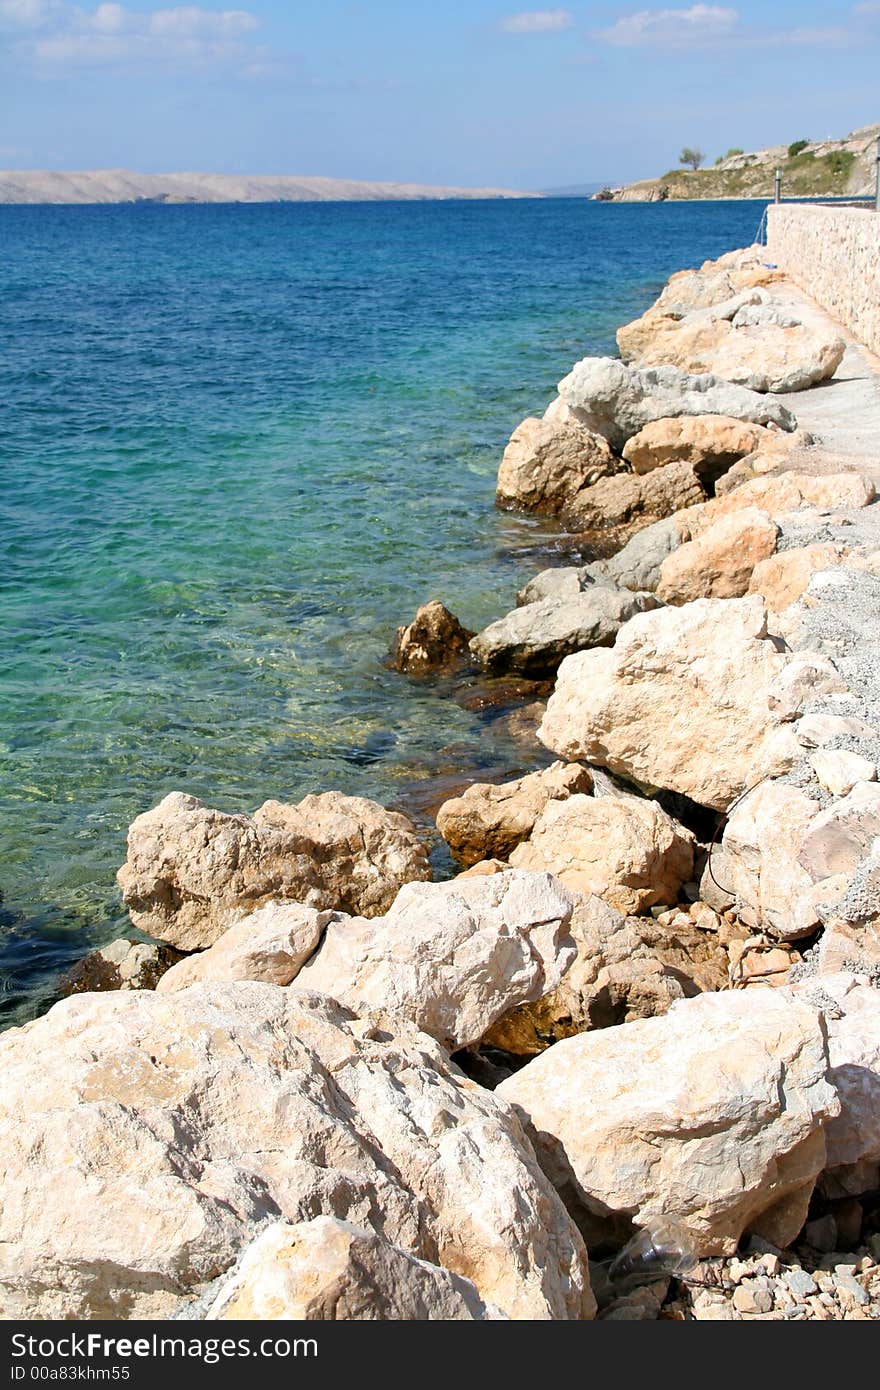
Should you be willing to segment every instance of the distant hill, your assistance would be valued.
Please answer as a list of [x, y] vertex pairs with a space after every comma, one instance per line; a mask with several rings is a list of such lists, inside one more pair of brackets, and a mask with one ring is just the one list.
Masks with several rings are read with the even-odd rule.
[[876, 144], [880, 126], [872, 124], [838, 140], [799, 141], [790, 146], [775, 146], [753, 152], [731, 152], [709, 167], [697, 170], [675, 169], [656, 179], [642, 181], [594, 195], [608, 201], [643, 202], [703, 199], [773, 198], [775, 169], [782, 170], [782, 197], [864, 197], [874, 195]]
[[511, 198], [534, 197], [541, 195], [496, 188], [465, 188], [399, 183], [364, 182], [314, 177], [282, 176], [243, 176], [201, 173], [142, 174], [125, 170], [103, 170], [74, 172], [30, 171], [0, 171], [0, 203], [16, 204], [211, 203], [236, 203], [328, 201], [366, 201]]
[[590, 197], [604, 187], [603, 183], [594, 181], [592, 182], [560, 186], [541, 190], [542, 196], [549, 197]]

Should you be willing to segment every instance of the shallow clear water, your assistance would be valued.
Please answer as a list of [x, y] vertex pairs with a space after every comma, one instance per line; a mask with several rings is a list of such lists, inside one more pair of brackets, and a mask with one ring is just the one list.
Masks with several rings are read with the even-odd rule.
[[752, 240], [762, 208], [754, 204], [605, 205], [568, 201], [161, 207], [0, 207], [0, 693], [0, 1008], [8, 1018], [28, 1016], [49, 998], [60, 968], [125, 925], [114, 882], [130, 819], [176, 787], [236, 811], [333, 787], [393, 803], [432, 772], [494, 760], [517, 771], [517, 749], [496, 741], [488, 755], [483, 717], [381, 665], [395, 627], [428, 598], [441, 597], [470, 627], [480, 626], [512, 604], [516, 587], [537, 564], [535, 523], [493, 511], [494, 478], [503, 445], [519, 418], [543, 410], [572, 361], [588, 353], [613, 352], [615, 327], [643, 310], [669, 272]]

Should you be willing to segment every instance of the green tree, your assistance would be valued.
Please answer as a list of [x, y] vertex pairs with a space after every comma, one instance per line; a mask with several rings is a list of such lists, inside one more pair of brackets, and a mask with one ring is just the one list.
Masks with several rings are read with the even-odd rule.
[[703, 152], [696, 148], [684, 147], [679, 157], [679, 163], [691, 167], [694, 171], [698, 170], [703, 163], [705, 158]]
[[788, 150], [788, 156], [793, 159], [804, 150], [805, 150], [810, 142], [806, 139], [802, 139], [796, 141], [789, 145]]

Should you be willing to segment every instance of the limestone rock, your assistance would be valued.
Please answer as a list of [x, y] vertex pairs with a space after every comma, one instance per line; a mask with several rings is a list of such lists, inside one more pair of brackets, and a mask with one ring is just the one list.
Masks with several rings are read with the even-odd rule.
[[515, 609], [480, 632], [471, 642], [471, 651], [482, 666], [491, 671], [510, 670], [532, 675], [553, 672], [567, 654], [587, 648], [610, 645], [622, 625], [636, 614], [658, 607], [655, 596], [596, 585], [572, 597], [551, 597]]
[[494, 857], [505, 859], [520, 842], [529, 836], [537, 819], [549, 801], [566, 799], [574, 793], [590, 793], [593, 783], [591, 773], [581, 765], [555, 762], [548, 768], [507, 783], [496, 785], [484, 783], [473, 784], [463, 794], [444, 803], [437, 814], [437, 827], [456, 859], [466, 866]]
[[585, 897], [576, 905], [570, 929], [577, 947], [577, 958], [556, 989], [534, 1003], [523, 1005], [503, 1016], [484, 1037], [483, 1043], [517, 1055], [536, 1055], [554, 1042], [589, 1029], [604, 1028], [665, 1013], [676, 1000], [728, 987], [728, 955], [713, 936], [702, 930], [685, 914], [676, 914], [675, 924], [666, 926], [652, 916], [624, 916], [598, 897]]
[[706, 499], [706, 493], [693, 467], [686, 463], [673, 463], [657, 469], [644, 476], [627, 473], [619, 473], [583, 490], [564, 511], [563, 520], [570, 531], [612, 531], [623, 541], [640, 529], [683, 509], [697, 506]]
[[840, 1101], [840, 1113], [829, 1120], [826, 1127], [827, 1167], [832, 1169], [859, 1164], [880, 1162], [880, 993], [864, 977], [843, 972], [801, 982], [792, 988], [792, 994], [823, 1011], [827, 1029], [830, 1066], [828, 1081], [837, 1090]]
[[669, 366], [697, 374], [706, 372], [756, 392], [792, 392], [801, 390], [833, 376], [843, 357], [846, 345], [842, 338], [800, 325], [784, 327], [772, 322], [739, 328], [726, 321], [689, 317], [681, 323], [666, 327], [657, 323], [653, 335], [647, 334], [637, 360], [642, 368]]
[[880, 784], [873, 782], [858, 783], [847, 795], [816, 815], [806, 829], [799, 853], [799, 862], [815, 883], [840, 874], [850, 875], [870, 853], [874, 842], [880, 834]]
[[729, 416], [705, 415], [666, 418], [653, 421], [628, 441], [623, 450], [623, 458], [630, 463], [636, 473], [644, 473], [671, 462], [685, 462], [691, 464], [699, 474], [715, 479], [741, 458], [750, 454], [775, 437], [766, 427], [745, 422]]
[[387, 909], [403, 882], [430, 878], [429, 859], [409, 820], [366, 799], [330, 792], [306, 797], [295, 806], [269, 800], [251, 817], [209, 809], [195, 797], [172, 792], [154, 809], [136, 818], [129, 829], [127, 859], [117, 876], [134, 924], [151, 935], [184, 951], [208, 947], [233, 923], [271, 900], [294, 900], [312, 907], [375, 915]]
[[588, 569], [598, 580], [605, 578], [621, 587], [637, 591], [656, 591], [663, 562], [686, 538], [678, 524], [677, 517], [672, 516], [647, 526], [632, 537], [622, 549], [609, 559], [593, 563]]
[[746, 508], [759, 508], [773, 517], [779, 517], [805, 507], [824, 509], [846, 508], [861, 509], [874, 501], [875, 490], [870, 480], [854, 473], [814, 475], [792, 471], [776, 476], [761, 476], [744, 483], [731, 493], [716, 497], [697, 507], [692, 508], [677, 518], [678, 525], [692, 539], [714, 524], [722, 517]]
[[516, 1120], [498, 1101], [456, 1071], [432, 1039], [385, 1020], [360, 1019], [329, 998], [265, 984], [238, 982], [224, 985], [195, 985], [180, 993], [135, 992], [76, 996], [55, 1006], [46, 1016], [0, 1037], [0, 1157], [6, 1182], [0, 1220], [0, 1315], [7, 1319], [165, 1318], [184, 1298], [197, 1296], [231, 1267], [268, 1217], [296, 1224], [324, 1215], [368, 1228], [408, 1253], [472, 1281], [482, 1297], [515, 1318], [576, 1318], [593, 1311], [583, 1244], [537, 1166]]
[[575, 598], [592, 587], [597, 581], [591, 577], [588, 566], [553, 567], [542, 571], [519, 590], [517, 594], [517, 606], [524, 606], [542, 601], [549, 598], [558, 599], [566, 599]]
[[712, 875], [735, 900], [735, 911], [750, 927], [784, 940], [794, 940], [808, 935], [820, 925], [813, 893], [814, 880], [797, 860], [808, 828], [820, 809], [818, 803], [796, 787], [765, 780], [733, 808], [723, 834], [721, 856], [711, 855], [705, 876]]
[[580, 1207], [584, 1229], [600, 1234], [622, 1216], [642, 1225], [649, 1216], [662, 1213], [681, 1217], [695, 1233], [701, 1254], [733, 1253], [744, 1231], [752, 1231], [784, 1247], [800, 1231], [815, 1180], [825, 1165], [824, 1123], [840, 1112], [836, 1092], [826, 1080], [827, 1057], [822, 1025], [817, 1011], [777, 990], [712, 993], [676, 1003], [666, 1015], [560, 1041], [501, 1084], [495, 1094], [517, 1106], [530, 1123], [542, 1164], [572, 1208]]
[[693, 836], [655, 802], [631, 796], [593, 798], [578, 794], [565, 801], [549, 801], [536, 822], [530, 838], [512, 852], [510, 863], [525, 869], [550, 871], [574, 893], [599, 896], [621, 912], [639, 913], [658, 903], [675, 903], [682, 884], [691, 878], [693, 867]]
[[155, 989], [163, 976], [179, 959], [179, 954], [168, 947], [152, 943], [134, 942], [121, 938], [98, 950], [90, 952], [73, 966], [60, 980], [58, 994], [62, 998], [75, 993], [120, 990]]
[[556, 514], [573, 501], [582, 489], [619, 470], [621, 465], [612, 452], [605, 438], [585, 428], [572, 417], [562, 421], [531, 418], [524, 420], [512, 435], [499, 468], [496, 499], [499, 505]]
[[[783, 327], [766, 321], [756, 326], [732, 330], [724, 339], [719, 348], [706, 359], [706, 369], [752, 390], [760, 392], [791, 392], [800, 391], [832, 377], [843, 359], [846, 348], [844, 340], [836, 334], [824, 334], [802, 325]], [[690, 370], [700, 370], [703, 359], [699, 357]]]
[[681, 608], [666, 608], [634, 618], [623, 628], [613, 649], [574, 654], [563, 662], [538, 736], [557, 756], [600, 764], [647, 787], [663, 787], [682, 793], [704, 805], [722, 810], [758, 779], [787, 770], [801, 755], [794, 734], [778, 728], [779, 718], [767, 705], [776, 681], [789, 661], [767, 637], [763, 600], [756, 596], [733, 600], [702, 599]]
[[333, 918], [318, 952], [299, 974], [296, 987], [326, 992], [353, 1009], [381, 1009], [406, 1019], [452, 1052], [478, 1041], [495, 1020], [514, 1005], [536, 999], [556, 986], [575, 958], [575, 948], [568, 929], [574, 903], [571, 895], [547, 874], [511, 871], [436, 884], [407, 885], [383, 919]]
[[860, 782], [873, 782], [877, 780], [877, 769], [875, 764], [868, 759], [856, 753], [843, 749], [837, 750], [819, 749], [810, 756], [810, 762], [821, 786], [832, 795], [836, 797], [846, 796]]
[[691, 375], [672, 367], [641, 369], [628, 367], [614, 358], [583, 358], [559, 384], [560, 395], [584, 426], [606, 438], [614, 449], [622, 450], [628, 439], [654, 420], [687, 415], [719, 414], [763, 425], [774, 424], [785, 431], [796, 428], [795, 418], [787, 408], [756, 393], [709, 375]]
[[758, 562], [753, 570], [748, 591], [762, 594], [771, 610], [778, 613], [800, 598], [806, 589], [813, 574], [819, 571], [835, 567], [843, 562], [844, 548], [833, 544], [816, 544], [809, 546], [780, 551]]
[[325, 928], [335, 918], [331, 911], [320, 911], [291, 902], [287, 903], [270, 903], [243, 918], [225, 931], [212, 946], [182, 960], [164, 975], [158, 986], [160, 992], [178, 991], [198, 982], [252, 980], [284, 986], [291, 982], [318, 947]]
[[411, 623], [398, 628], [389, 663], [394, 669], [413, 674], [425, 674], [446, 669], [467, 659], [469, 639], [473, 636], [443, 604], [437, 601], [432, 601], [420, 607]]
[[233, 1271], [222, 1279], [205, 1320], [267, 1321], [272, 1320], [495, 1320], [505, 1316], [484, 1303], [472, 1282], [408, 1253], [373, 1231], [326, 1215], [297, 1223], [278, 1221], [265, 1228], [247, 1249]]
[[698, 598], [739, 598], [748, 591], [755, 566], [774, 553], [779, 533], [778, 527], [766, 513], [754, 508], [745, 508], [721, 518], [692, 541], [685, 543], [668, 555], [661, 566], [657, 594], [665, 603], [683, 604]]

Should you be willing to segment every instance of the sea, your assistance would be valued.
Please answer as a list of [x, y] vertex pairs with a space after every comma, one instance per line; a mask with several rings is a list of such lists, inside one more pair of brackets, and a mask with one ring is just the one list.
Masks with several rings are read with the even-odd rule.
[[[293, 802], [309, 792], [336, 789], [411, 810], [438, 777], [519, 774], [530, 765], [521, 745], [501, 731], [495, 708], [452, 698], [444, 685], [402, 677], [384, 664], [395, 629], [429, 598], [440, 598], [473, 630], [511, 608], [523, 580], [554, 559], [547, 523], [494, 509], [494, 478], [508, 436], [523, 416], [543, 412], [572, 363], [587, 354], [614, 354], [614, 329], [644, 311], [670, 273], [753, 241], [764, 206], [750, 201], [633, 205], [550, 197], [544, 200], [238, 205], [1, 206], [0, 218], [0, 1024], [20, 1023], [44, 1010], [57, 995], [59, 977], [83, 954], [130, 928], [115, 882], [130, 821], [173, 789], [185, 790], [224, 810], [250, 812], [269, 797]], [[437, 873], [451, 871], [434, 838]]]

